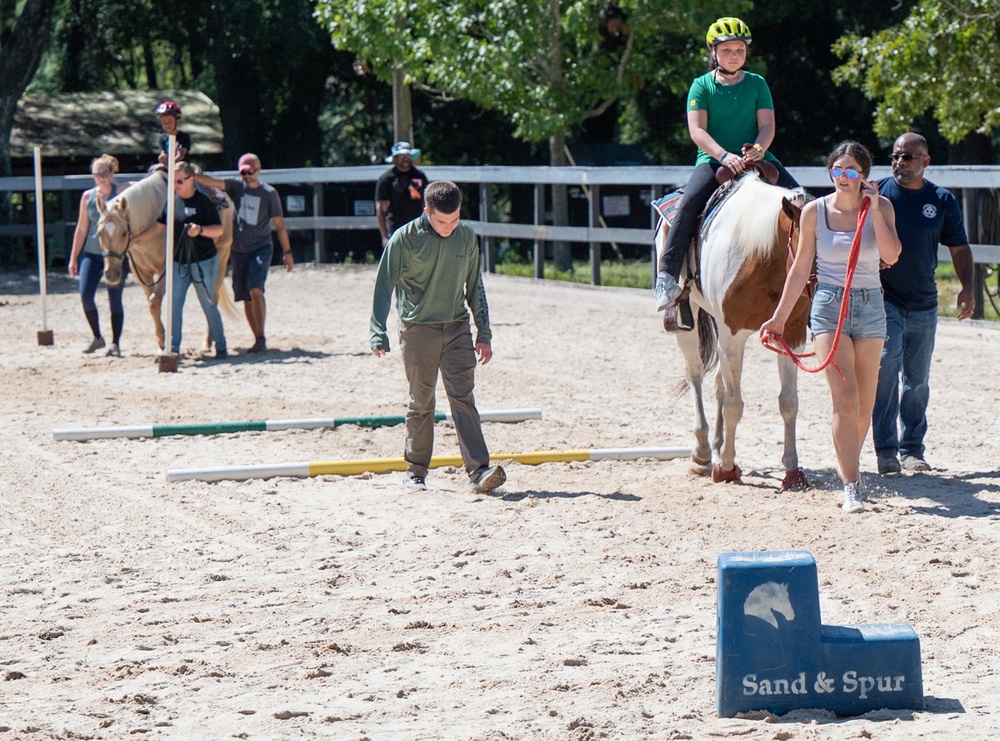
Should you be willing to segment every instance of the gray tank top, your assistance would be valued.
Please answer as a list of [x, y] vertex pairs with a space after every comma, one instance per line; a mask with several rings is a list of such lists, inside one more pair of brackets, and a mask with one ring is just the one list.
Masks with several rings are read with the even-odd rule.
[[[98, 188], [96, 187], [91, 190], [88, 206], [89, 227], [83, 251], [92, 254], [101, 255], [102, 252], [97, 235], [98, 223], [100, 216], [97, 206], [96, 198], [98, 193]], [[117, 184], [112, 184], [112, 197], [118, 194], [118, 188]]]
[[[846, 278], [850, 250], [855, 234], [854, 230], [847, 232], [835, 231], [830, 228], [827, 209], [827, 196], [819, 200], [816, 231], [817, 275], [819, 284], [844, 287]], [[881, 288], [879, 273], [879, 253], [871, 218], [866, 218], [862, 231], [862, 239], [858, 262], [852, 282], [852, 288]]]

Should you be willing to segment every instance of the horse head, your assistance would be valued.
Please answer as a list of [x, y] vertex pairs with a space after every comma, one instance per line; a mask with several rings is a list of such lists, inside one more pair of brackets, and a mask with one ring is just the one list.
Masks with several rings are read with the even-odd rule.
[[104, 259], [105, 277], [109, 286], [120, 286], [123, 276], [123, 263], [126, 258], [131, 236], [128, 220], [127, 200], [123, 195], [105, 204], [99, 197], [97, 205], [100, 215], [98, 223], [97, 234]]
[[787, 622], [795, 619], [795, 613], [789, 599], [787, 584], [781, 584], [774, 582], [767, 582], [758, 586], [750, 592], [744, 604], [744, 614], [758, 618], [768, 623], [777, 629], [779, 625], [774, 613], [776, 612], [782, 615]]

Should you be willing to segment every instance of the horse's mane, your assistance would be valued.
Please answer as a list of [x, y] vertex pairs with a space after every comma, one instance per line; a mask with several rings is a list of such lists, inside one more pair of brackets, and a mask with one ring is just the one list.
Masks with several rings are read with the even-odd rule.
[[122, 199], [126, 201], [129, 230], [133, 235], [141, 233], [153, 225], [162, 212], [166, 201], [167, 191], [166, 174], [162, 171], [154, 171], [145, 178], [131, 186], [108, 201], [107, 205], [110, 210], [118, 210]]
[[763, 182], [755, 172], [741, 179], [727, 203], [723, 205], [716, 217], [718, 229], [740, 236], [735, 242], [746, 255], [763, 257], [769, 255], [773, 247], [777, 232], [778, 216], [782, 208], [781, 201], [783, 196], [790, 199], [796, 194], [791, 191]]

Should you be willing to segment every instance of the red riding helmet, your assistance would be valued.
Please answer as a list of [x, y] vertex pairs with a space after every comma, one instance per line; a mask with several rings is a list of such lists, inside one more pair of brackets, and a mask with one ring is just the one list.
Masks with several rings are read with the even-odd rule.
[[178, 118], [182, 115], [180, 106], [171, 101], [164, 101], [157, 107], [156, 112], [157, 116], [164, 115], [172, 115]]

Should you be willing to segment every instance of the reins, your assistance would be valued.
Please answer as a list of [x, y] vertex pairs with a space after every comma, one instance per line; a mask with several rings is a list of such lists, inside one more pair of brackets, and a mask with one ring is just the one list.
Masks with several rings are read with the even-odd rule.
[[[760, 340], [764, 347], [776, 353], [788, 356], [795, 364], [799, 368], [807, 372], [816, 373], [823, 370], [832, 363], [842, 334], [842, 329], [849, 307], [851, 286], [859, 258], [862, 238], [862, 231], [870, 206], [870, 201], [866, 198], [859, 207], [858, 222], [856, 232], [850, 249], [844, 289], [834, 340], [828, 356], [822, 363], [814, 367], [808, 367], [801, 362], [802, 358], [810, 357], [816, 353], [808, 353], [798, 354], [793, 351], [780, 335], [772, 335], [761, 329]], [[791, 229], [789, 239], [789, 249], [791, 249]], [[834, 367], [840, 372], [839, 367], [833, 362]]]

